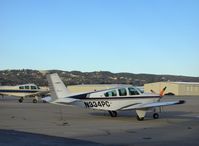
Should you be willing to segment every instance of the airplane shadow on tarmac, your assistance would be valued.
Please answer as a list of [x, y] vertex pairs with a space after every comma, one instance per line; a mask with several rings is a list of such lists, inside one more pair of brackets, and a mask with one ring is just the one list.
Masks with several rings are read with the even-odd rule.
[[[191, 120], [194, 118], [192, 117], [185, 116], [190, 114], [193, 112], [187, 112], [171, 111], [164, 111], [159, 113], [160, 115], [160, 119], [184, 119]], [[116, 118], [136, 118], [136, 112], [134, 111], [119, 111], [117, 117], [113, 117]], [[103, 112], [95, 112], [89, 113], [90, 115], [100, 117], [110, 117], [109, 113], [105, 111]], [[145, 120], [154, 120], [153, 117], [153, 112], [148, 112], [146, 115]]]
[[0, 129], [0, 146], [101, 146], [102, 144], [92, 142], [69, 138], [60, 137], [44, 135], [42, 134], [37, 134], [25, 132], [23, 132], [12, 130], [6, 130]]

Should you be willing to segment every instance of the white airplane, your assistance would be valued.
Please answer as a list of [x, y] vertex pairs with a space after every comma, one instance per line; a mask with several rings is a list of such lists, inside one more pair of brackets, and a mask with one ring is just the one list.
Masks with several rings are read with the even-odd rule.
[[19, 103], [23, 102], [24, 98], [27, 97], [34, 97], [33, 102], [33, 103], [37, 103], [38, 101], [38, 97], [41, 96], [41, 97], [46, 95], [50, 92], [49, 91], [46, 87], [46, 89], [42, 88], [39, 87], [34, 84], [23, 84], [25, 85], [9, 86], [0, 86], [0, 95], [5, 96], [3, 95], [12, 96], [20, 97], [21, 98], [17, 101], [21, 102]]
[[[117, 116], [117, 111], [132, 110], [136, 110], [137, 116], [137, 120], [144, 120], [147, 111], [156, 109], [158, 107], [167, 106], [186, 103], [185, 102], [184, 100], [165, 102], [159, 102], [162, 97], [163, 93], [166, 88], [163, 89], [160, 94], [148, 93], [144, 93], [139, 90], [139, 89], [132, 86], [125, 86], [109, 89], [91, 92], [85, 93], [74, 94], [69, 91], [65, 86], [61, 79], [59, 78], [58, 74], [52, 74], [47, 76], [48, 81], [52, 100], [51, 98], [50, 102], [48, 97], [48, 102], [55, 104], [64, 105], [73, 105], [86, 108], [101, 110], [108, 111], [110, 115], [110, 116], [115, 117]], [[159, 115], [155, 110], [153, 116], [154, 119], [158, 119]]]

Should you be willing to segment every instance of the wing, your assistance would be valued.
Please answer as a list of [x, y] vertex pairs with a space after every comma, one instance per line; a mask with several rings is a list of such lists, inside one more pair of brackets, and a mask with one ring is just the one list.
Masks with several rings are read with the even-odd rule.
[[9, 94], [0, 93], [0, 96], [5, 96]]
[[21, 97], [21, 95], [17, 95], [9, 93], [1, 93], [0, 95], [3, 96], [8, 96]]
[[37, 91], [39, 92], [32, 93], [29, 95], [26, 96], [44, 96], [49, 94], [51, 92], [49, 91]]
[[148, 109], [157, 107], [168, 106], [180, 104], [184, 104], [186, 102], [183, 100], [178, 100], [180, 101], [176, 101], [164, 102], [157, 102], [147, 103], [143, 104], [139, 103], [133, 105], [125, 106], [125, 107], [120, 109], [120, 110], [124, 110], [139, 109]]

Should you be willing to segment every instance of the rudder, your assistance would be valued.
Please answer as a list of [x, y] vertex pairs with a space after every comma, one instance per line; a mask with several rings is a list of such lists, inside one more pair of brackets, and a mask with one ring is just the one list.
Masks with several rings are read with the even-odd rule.
[[71, 93], [66, 87], [60, 78], [57, 73], [53, 73], [55, 74], [51, 74], [47, 75], [47, 78], [50, 91], [52, 99], [54, 100], [58, 99], [63, 98], [70, 95]]

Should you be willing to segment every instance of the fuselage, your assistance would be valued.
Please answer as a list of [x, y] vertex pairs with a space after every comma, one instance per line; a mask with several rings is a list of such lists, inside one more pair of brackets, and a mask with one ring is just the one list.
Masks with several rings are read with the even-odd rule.
[[112, 110], [110, 111], [119, 110], [127, 110], [137, 106], [140, 104], [142, 104], [156, 102], [160, 99], [160, 96], [157, 94], [145, 93], [141, 92], [138, 88], [131, 86], [126, 86], [124, 87], [116, 88], [108, 90], [100, 91], [96, 91], [92, 93], [86, 94], [81, 94], [77, 96], [71, 96], [71, 98], [75, 98], [80, 100], [78, 102], [74, 102], [74, 104], [87, 108], [102, 110]]
[[47, 92], [47, 90], [42, 89], [34, 84], [23, 84], [25, 85], [9, 86], [0, 86], [0, 94], [3, 95], [7, 95], [21, 97], [30, 96], [39, 92]]

